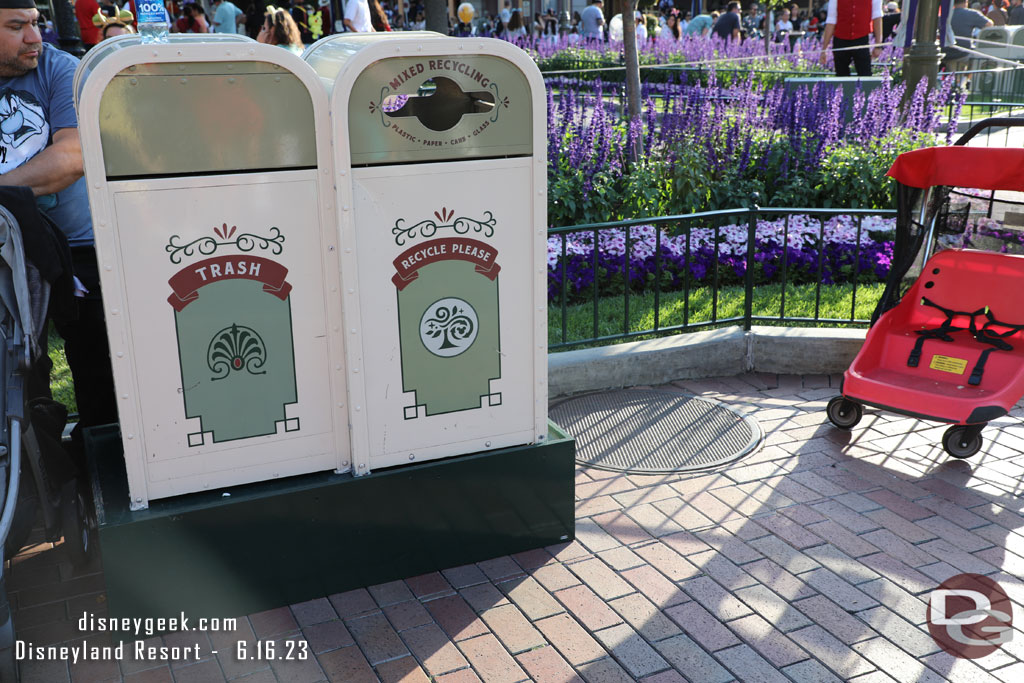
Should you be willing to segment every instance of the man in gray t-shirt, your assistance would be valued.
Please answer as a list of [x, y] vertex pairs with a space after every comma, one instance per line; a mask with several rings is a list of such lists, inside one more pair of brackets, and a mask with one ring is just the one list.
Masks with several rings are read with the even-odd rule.
[[585, 8], [581, 13], [582, 35], [584, 39], [603, 39], [604, 34], [603, 29], [605, 23], [602, 0], [594, 0], [592, 4]]
[[83, 296], [77, 299], [77, 320], [56, 321], [58, 333], [65, 339], [65, 353], [72, 373], [79, 412], [79, 426], [83, 428], [118, 421], [97, 262], [93, 246], [93, 232], [74, 106], [72, 85], [78, 59], [43, 42], [39, 30], [39, 14], [32, 0], [0, 0], [0, 184], [30, 187], [38, 205], [68, 238], [74, 274], [83, 287]]
[[[956, 38], [957, 47], [969, 49], [972, 47], [972, 38], [975, 30], [993, 25], [992, 21], [976, 10], [967, 8], [967, 0], [954, 0], [954, 7], [951, 18], [951, 25]], [[945, 56], [943, 60], [946, 64], [966, 59], [967, 53], [956, 47], [948, 47], [945, 51]]]

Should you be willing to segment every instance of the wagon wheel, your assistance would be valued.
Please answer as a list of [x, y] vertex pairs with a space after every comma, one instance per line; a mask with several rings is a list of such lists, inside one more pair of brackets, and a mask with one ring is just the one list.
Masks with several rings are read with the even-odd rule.
[[971, 457], [980, 450], [982, 443], [980, 430], [958, 425], [947, 428], [943, 436], [942, 442], [944, 450], [953, 457], [962, 459]]
[[76, 567], [80, 567], [88, 562], [92, 544], [92, 526], [90, 522], [89, 507], [84, 495], [74, 479], [66, 483], [62, 489], [61, 504], [61, 516], [64, 539], [72, 564]]
[[849, 400], [842, 396], [838, 396], [830, 400], [826, 410], [828, 418], [837, 428], [848, 430], [858, 424], [863, 416], [863, 409], [861, 405], [855, 402]]

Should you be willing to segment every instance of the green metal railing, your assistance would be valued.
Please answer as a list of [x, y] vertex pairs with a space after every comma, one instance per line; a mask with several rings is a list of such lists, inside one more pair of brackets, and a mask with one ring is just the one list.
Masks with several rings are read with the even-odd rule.
[[[894, 210], [763, 208], [755, 207], [562, 227], [549, 229], [549, 255], [554, 241], [554, 264], [549, 269], [549, 277], [560, 283], [557, 293], [549, 292], [549, 312], [559, 310], [560, 328], [557, 338], [550, 337], [549, 349], [553, 351], [582, 346], [634, 340], [641, 337], [662, 336], [728, 325], [739, 325], [748, 330], [756, 323], [808, 326], [820, 324], [866, 326], [870, 320], [856, 316], [858, 286], [861, 273], [861, 238], [864, 233], [864, 219], [871, 216], [896, 217]], [[852, 218], [856, 227], [849, 317], [827, 318], [821, 316], [821, 297], [826, 257], [826, 226], [830, 219], [843, 216]], [[814, 281], [814, 313], [810, 316], [787, 315], [786, 298], [792, 275], [790, 221], [797, 215], [817, 220], [817, 272]], [[587, 304], [593, 307], [591, 335], [569, 339], [568, 325], [569, 308], [581, 306], [579, 291], [571, 304], [568, 284], [570, 261], [568, 243], [573, 235], [585, 235], [593, 240], [590, 266], [594, 275]], [[746, 247], [743, 253], [743, 311], [741, 315], [719, 316], [719, 296], [723, 280], [723, 228], [741, 225], [746, 227]], [[770, 280], [757, 282], [755, 274], [759, 251], [757, 228], [760, 219], [783, 220], [781, 256], [777, 271]], [[599, 248], [602, 233], [621, 230], [624, 234], [624, 250], [620, 273], [623, 284], [621, 295], [601, 296], [602, 255]], [[641, 226], [654, 226], [653, 282], [634, 286], [632, 274], [638, 239], [635, 234]], [[691, 267], [695, 262], [693, 250], [693, 232], [698, 229], [712, 229], [714, 233], [710, 278], [701, 283], [692, 276]], [[681, 288], [663, 289], [663, 276], [670, 260], [662, 242], [670, 236], [678, 236], [684, 241]], [[770, 284], [781, 285], [777, 315], [754, 315], [753, 306], [756, 288]], [[631, 300], [653, 295], [653, 325], [645, 329], [631, 329], [630, 316]], [[711, 317], [699, 320], [692, 319], [690, 308], [691, 291], [696, 287], [711, 287]], [[615, 305], [618, 299], [622, 301], [623, 310], [621, 332], [602, 335], [599, 322], [603, 306]], [[671, 292], [682, 292], [682, 323], [663, 324], [661, 310], [662, 297]]]

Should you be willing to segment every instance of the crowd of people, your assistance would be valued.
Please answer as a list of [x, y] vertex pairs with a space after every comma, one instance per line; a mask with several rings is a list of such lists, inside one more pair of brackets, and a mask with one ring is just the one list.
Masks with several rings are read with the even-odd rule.
[[[230, 32], [295, 49], [313, 42], [320, 36], [343, 31], [370, 32], [426, 29], [426, 10], [423, 0], [403, 1], [400, 11], [397, 0], [345, 0], [343, 16], [331, 17], [329, 8], [311, 0], [282, 0], [275, 8], [257, 0], [245, 4], [244, 9], [232, 0], [167, 0], [165, 4], [171, 32], [187, 33]], [[660, 0], [654, 7], [633, 17], [640, 42], [673, 43], [687, 36], [713, 36], [728, 40], [766, 39], [778, 42], [822, 42], [829, 16], [829, 2], [820, 0], [802, 7], [795, 3], [769, 12], [755, 1], [745, 5], [723, 0], [716, 10], [694, 14], [688, 9], [693, 3], [679, 0], [680, 8], [675, 7], [676, 0]], [[618, 38], [602, 0], [592, 0], [584, 10], [572, 12], [571, 16], [559, 17], [553, 7], [534, 12], [532, 18], [508, 0], [500, 0], [500, 9], [495, 15], [475, 15], [467, 22], [456, 16], [448, 16], [449, 35], [556, 41], [566, 35], [569, 42]], [[135, 30], [135, 0], [74, 0], [83, 44], [88, 48], [107, 37]], [[993, 25], [1024, 25], [1024, 0], [989, 0], [971, 3], [955, 1], [951, 24], [959, 45], [966, 46], [977, 29]], [[862, 0], [879, 8], [883, 41], [893, 36], [902, 16], [897, 1]], [[40, 28], [44, 42], [59, 43], [52, 21], [43, 15]], [[954, 60], [963, 53], [950, 46], [948, 60]]]
[[[276, 7], [248, 1], [243, 8], [231, 0], [168, 0], [165, 4], [171, 32], [190, 33], [241, 33], [257, 40], [273, 21], [273, 33], [282, 41], [297, 28], [302, 44], [309, 44], [322, 35], [343, 31], [370, 32], [426, 29], [426, 10], [422, 0], [404, 2], [400, 12], [396, 0], [346, 0], [342, 17], [330, 17], [330, 9], [304, 0], [282, 0]], [[751, 3], [742, 11], [738, 2], [723, 2], [718, 10], [697, 14], [674, 7], [674, 0], [662, 0], [654, 7], [633, 17], [641, 41], [677, 41], [686, 35], [717, 35], [726, 39], [763, 39], [767, 32], [776, 41], [819, 40], [827, 17], [826, 5], [812, 9], [794, 4], [769, 15], [758, 3]], [[501, 0], [501, 8], [495, 15], [475, 15], [471, 21], [463, 21], [457, 16], [448, 16], [449, 35], [550, 40], [566, 35], [572, 40], [610, 39], [610, 19], [601, 0], [594, 0], [584, 9], [561, 19], [553, 7], [534, 12], [532, 18], [509, 0]], [[108, 35], [134, 30], [135, 0], [97, 0], [74, 0], [83, 42], [88, 49]], [[886, 6], [886, 35], [898, 24], [899, 8], [895, 1]], [[1022, 0], [1012, 0], [1019, 9], [1020, 22], [1024, 23]], [[1006, 1], [1007, 24], [1013, 8]]]
[[[706, 36], [713, 35], [729, 40], [764, 39], [766, 34], [774, 41], [820, 40], [827, 18], [827, 2], [816, 0], [814, 5], [801, 8], [796, 3], [770, 13], [755, 1], [744, 10], [739, 2], [722, 1], [716, 10], [695, 14], [688, 9], [677, 8], [674, 0], [660, 0], [657, 5], [643, 13], [637, 11], [634, 17], [638, 37], [641, 41], [674, 42], [688, 35]], [[582, 11], [576, 11], [564, 19], [560, 19], [552, 8], [535, 13], [532, 20], [505, 0], [503, 9], [496, 15], [480, 17], [470, 24], [461, 23], [457, 18], [449, 17], [449, 33], [456, 35], [492, 36], [510, 39], [531, 37], [552, 40], [565, 33], [570, 41], [617, 38], [603, 2], [594, 0]], [[898, 2], [888, 2], [884, 9], [885, 35], [890, 35], [898, 24], [900, 13]], [[691, 3], [680, 0], [680, 4], [689, 7]]]

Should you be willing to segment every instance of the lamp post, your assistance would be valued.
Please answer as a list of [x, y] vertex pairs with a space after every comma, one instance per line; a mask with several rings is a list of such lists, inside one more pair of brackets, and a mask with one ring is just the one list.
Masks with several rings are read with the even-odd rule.
[[919, 0], [915, 21], [913, 36], [914, 40], [911, 47], [904, 56], [904, 72], [906, 84], [906, 97], [911, 97], [922, 77], [927, 79], [929, 88], [934, 87], [936, 83], [940, 58], [936, 39], [939, 4], [938, 0]]
[[85, 49], [81, 41], [81, 36], [78, 21], [74, 12], [73, 2], [69, 0], [53, 0], [52, 6], [54, 25], [57, 32], [61, 49], [80, 58], [85, 53]]

